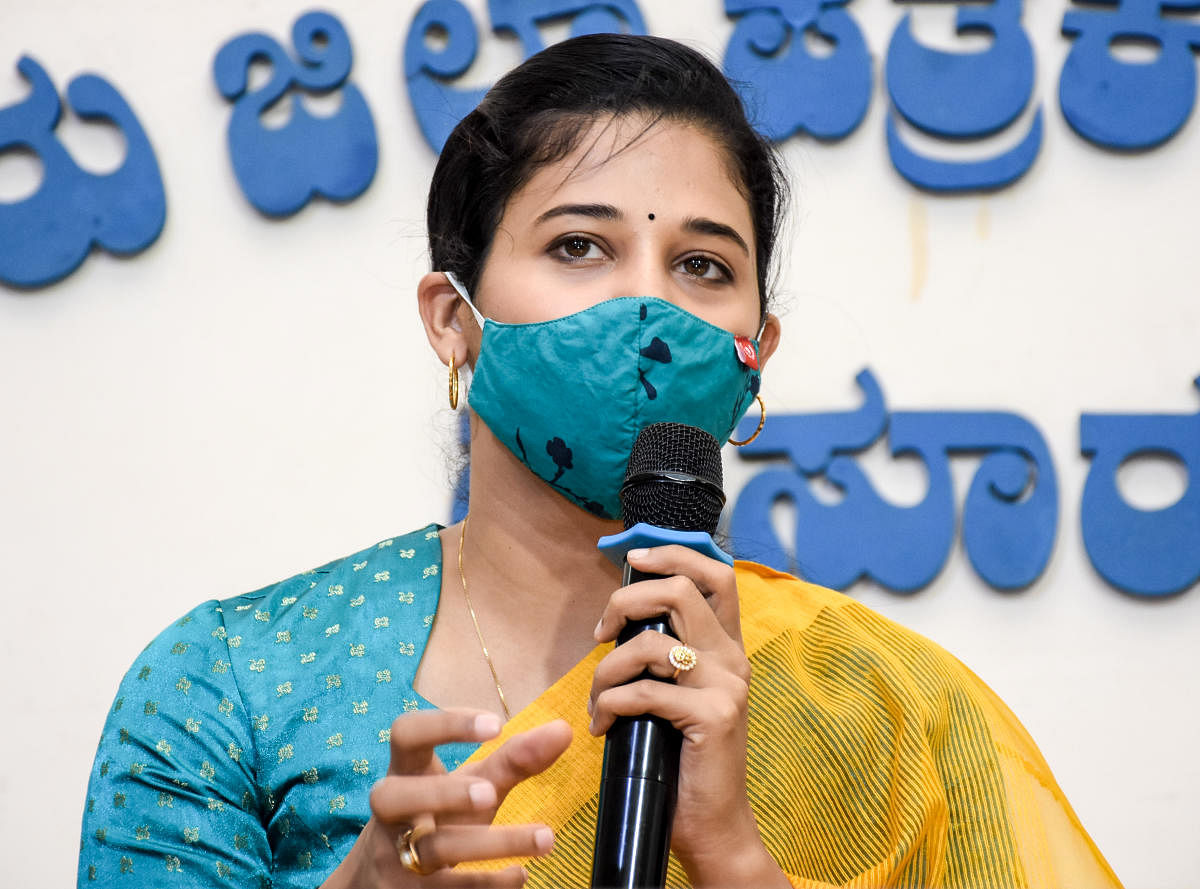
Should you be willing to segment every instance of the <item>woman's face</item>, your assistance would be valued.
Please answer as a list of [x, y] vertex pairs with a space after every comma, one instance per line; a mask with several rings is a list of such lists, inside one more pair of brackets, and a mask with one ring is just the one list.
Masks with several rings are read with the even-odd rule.
[[637, 116], [598, 121], [581, 139], [579, 148], [560, 161], [540, 168], [506, 205], [474, 297], [484, 315], [501, 322], [526, 323], [559, 318], [617, 296], [660, 297], [734, 334], [755, 336], [761, 326], [753, 229], [749, 205], [732, 180], [723, 151], [706, 133], [686, 124], [663, 120], [639, 137], [645, 121]]

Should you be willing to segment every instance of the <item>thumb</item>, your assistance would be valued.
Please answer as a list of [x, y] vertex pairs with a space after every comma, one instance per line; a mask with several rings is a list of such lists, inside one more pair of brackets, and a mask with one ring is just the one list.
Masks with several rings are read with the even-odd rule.
[[512, 737], [485, 759], [471, 766], [471, 774], [491, 781], [497, 791], [497, 805], [502, 802], [510, 790], [522, 781], [545, 770], [569, 748], [574, 732], [564, 720], [554, 720]]

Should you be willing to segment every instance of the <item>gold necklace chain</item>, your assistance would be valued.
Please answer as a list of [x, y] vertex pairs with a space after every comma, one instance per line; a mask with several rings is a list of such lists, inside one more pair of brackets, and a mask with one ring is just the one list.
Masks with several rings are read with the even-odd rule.
[[469, 613], [484, 656], [492, 676], [498, 696], [507, 721], [511, 719], [504, 693], [493, 662], [484, 639], [469, 593], [467, 581], [463, 565], [463, 554], [469, 516], [464, 516], [458, 549], [458, 558], [457, 562], [459, 575]]

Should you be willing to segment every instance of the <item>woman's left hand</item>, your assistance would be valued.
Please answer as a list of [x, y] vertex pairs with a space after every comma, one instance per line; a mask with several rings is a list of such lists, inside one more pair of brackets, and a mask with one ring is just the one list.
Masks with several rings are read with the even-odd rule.
[[[733, 568], [680, 545], [629, 551], [628, 562], [635, 569], [665, 577], [631, 584], [612, 594], [594, 634], [598, 642], [614, 641], [626, 622], [666, 614], [678, 639], [647, 630], [611, 651], [596, 668], [589, 703], [592, 734], [604, 734], [618, 716], [655, 715], [668, 720], [682, 733], [678, 795], [671, 846], [694, 885], [790, 885], [762, 844], [746, 790], [748, 698], [751, 668], [743, 647], [738, 596]], [[667, 658], [670, 649], [681, 641], [697, 653], [695, 668], [677, 675], [674, 684], [667, 682], [676, 671]], [[647, 670], [657, 679], [636, 679]]]

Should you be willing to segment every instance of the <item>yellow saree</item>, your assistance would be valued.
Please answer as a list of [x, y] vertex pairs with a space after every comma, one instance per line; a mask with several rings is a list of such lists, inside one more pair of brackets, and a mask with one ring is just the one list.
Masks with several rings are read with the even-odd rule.
[[[1080, 824], [1031, 738], [1003, 702], [961, 663], [934, 644], [841, 595], [752, 563], [737, 563], [744, 641], [753, 670], [749, 704], [748, 792], [766, 846], [796, 887], [1105, 887], [1121, 885]], [[570, 748], [548, 771], [516, 787], [497, 814], [497, 823], [544, 822], [556, 832], [554, 853], [525, 863], [531, 887], [583, 887], [589, 883], [603, 740], [588, 735], [585, 706], [594, 668], [609, 646], [598, 648], [508, 723], [502, 735], [478, 750], [472, 759], [485, 756], [511, 735], [558, 717], [569, 721], [576, 735]], [[672, 857], [667, 886], [688, 886], [685, 873]]]

